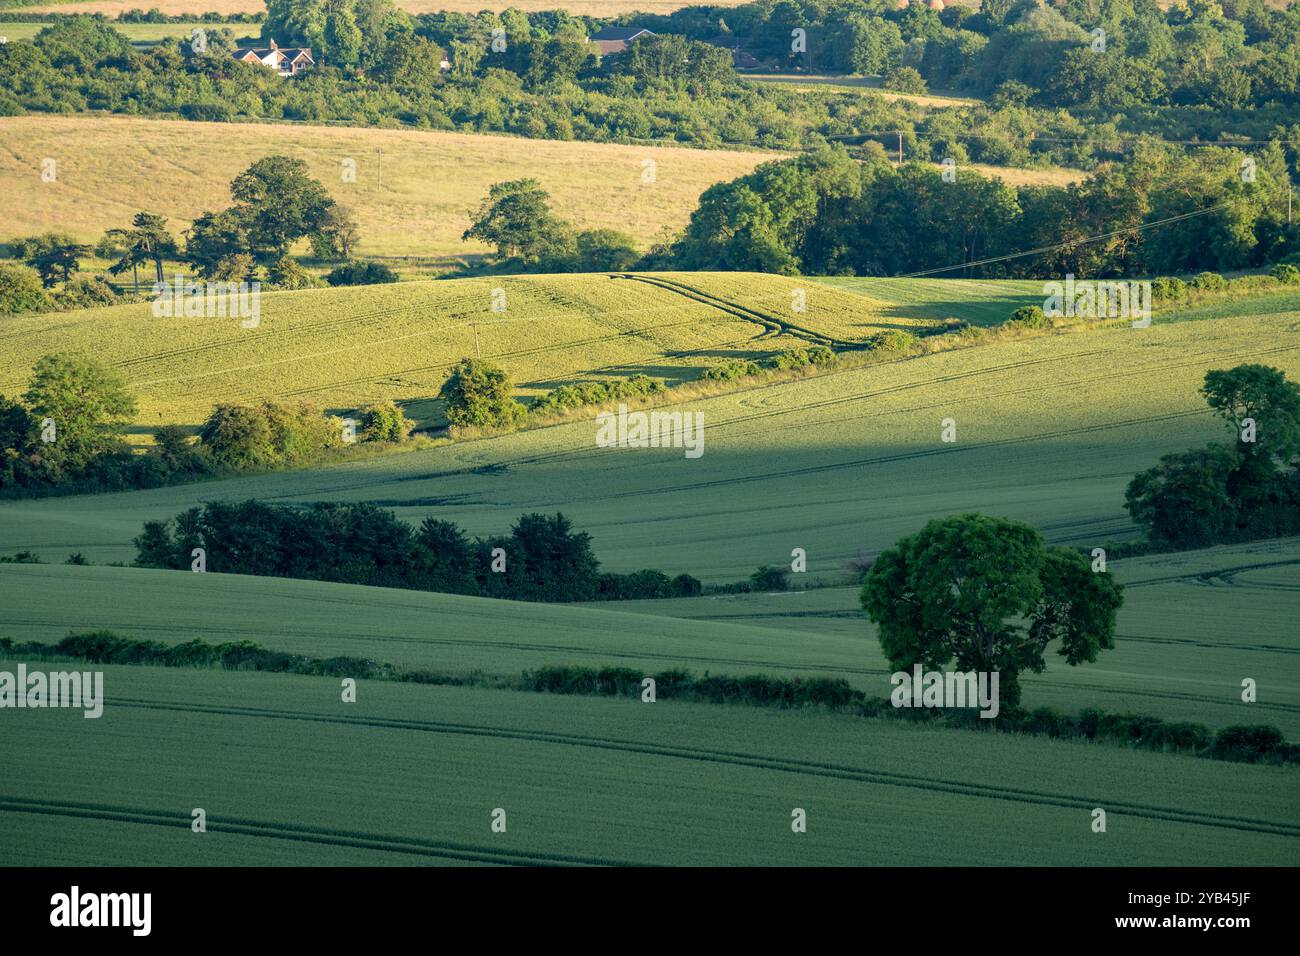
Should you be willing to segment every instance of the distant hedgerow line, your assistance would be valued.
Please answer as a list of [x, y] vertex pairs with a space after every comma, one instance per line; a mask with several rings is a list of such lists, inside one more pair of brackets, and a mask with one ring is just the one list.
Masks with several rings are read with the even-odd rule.
[[175, 645], [126, 638], [107, 630], [71, 634], [54, 645], [0, 638], [0, 657], [85, 660], [101, 664], [200, 667], [400, 682], [589, 696], [640, 697], [646, 677], [655, 680], [656, 698], [701, 703], [796, 709], [817, 708], [864, 717], [901, 719], [958, 728], [1110, 742], [1146, 750], [1184, 753], [1210, 759], [1284, 765], [1300, 763], [1300, 746], [1286, 742], [1280, 730], [1269, 725], [1231, 725], [1214, 733], [1205, 725], [1189, 722], [1169, 722], [1147, 714], [1108, 714], [1098, 708], [1085, 708], [1075, 717], [1050, 708], [1003, 708], [998, 718], [982, 721], [975, 712], [893, 708], [888, 698], [870, 697], [839, 677], [780, 678], [763, 675], [695, 675], [679, 667], [649, 675], [631, 668], [552, 665], [524, 671], [518, 676], [494, 675], [478, 670], [463, 673], [407, 668], [350, 655], [325, 658], [270, 650], [250, 640], [211, 644], [198, 639]]

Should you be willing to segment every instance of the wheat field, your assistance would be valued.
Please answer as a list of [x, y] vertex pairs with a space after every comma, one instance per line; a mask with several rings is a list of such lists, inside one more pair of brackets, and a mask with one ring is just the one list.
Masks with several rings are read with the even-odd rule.
[[[83, 240], [96, 240], [106, 228], [129, 225], [133, 213], [144, 208], [169, 216], [173, 232], [188, 226], [196, 215], [230, 205], [229, 182], [258, 158], [277, 153], [302, 158], [338, 203], [348, 208], [359, 223], [362, 256], [456, 256], [487, 251], [488, 245], [460, 240], [471, 215], [494, 182], [536, 177], [551, 194], [555, 211], [581, 228], [613, 228], [629, 233], [643, 246], [686, 223], [702, 191], [714, 183], [739, 177], [780, 154], [535, 140], [481, 134], [257, 123], [239, 124], [174, 121], [102, 115], [0, 117], [0, 186], [7, 200], [0, 242], [51, 229], [67, 230]], [[43, 159], [55, 159], [56, 181], [41, 180]], [[344, 182], [344, 161], [355, 162], [355, 182]], [[646, 159], [654, 161], [654, 182], [642, 182]]]

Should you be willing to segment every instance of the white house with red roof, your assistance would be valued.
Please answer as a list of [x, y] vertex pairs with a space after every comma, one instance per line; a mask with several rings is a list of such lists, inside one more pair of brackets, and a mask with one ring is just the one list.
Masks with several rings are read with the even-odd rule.
[[296, 75], [315, 65], [310, 48], [279, 48], [275, 40], [271, 40], [268, 48], [241, 48], [234, 50], [233, 57], [241, 62], [256, 63], [274, 69], [282, 76], [291, 76]]

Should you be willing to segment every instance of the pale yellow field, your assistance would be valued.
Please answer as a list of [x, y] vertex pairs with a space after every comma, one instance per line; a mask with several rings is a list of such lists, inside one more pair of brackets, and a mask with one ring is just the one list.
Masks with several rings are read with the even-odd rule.
[[[50, 229], [66, 230], [85, 240], [97, 239], [108, 227], [127, 226], [136, 210], [147, 209], [169, 216], [174, 233], [186, 228], [197, 214], [229, 206], [229, 182], [255, 160], [275, 152], [302, 158], [338, 202], [351, 210], [359, 225], [362, 255], [461, 255], [485, 251], [486, 245], [461, 242], [469, 217], [495, 181], [537, 177], [551, 194], [555, 211], [581, 228], [615, 228], [630, 234], [646, 247], [666, 229], [681, 229], [703, 190], [714, 183], [737, 177], [782, 154], [532, 140], [475, 134], [294, 125], [202, 123], [109, 116], [30, 115], [0, 119], [0, 193], [6, 200], [0, 242]], [[39, 172], [44, 158], [56, 159], [56, 182], [44, 182]], [[355, 183], [343, 182], [343, 162], [355, 160]], [[644, 160], [654, 161], [654, 182], [643, 183]]]
[[[632, 12], [666, 14], [691, 4], [685, 0], [394, 0], [399, 9], [414, 14], [442, 11], [474, 13], [483, 10], [499, 11], [512, 8], [530, 12], [562, 9], [576, 15], [605, 18]], [[99, 13], [115, 16], [127, 10], [144, 8], [157, 9], [168, 15], [215, 12], [221, 14], [258, 12], [266, 8], [263, 0], [146, 0], [87, 0], [87, 2], [49, 4], [23, 8], [35, 12], [78, 13]], [[712, 6], [737, 6], [746, 0], [709, 0]]]
[[[1010, 186], [1033, 185], [1044, 185], [1063, 186], [1082, 181], [1089, 174], [1081, 170], [1065, 167], [1031, 168], [1018, 168], [994, 166], [983, 164], [967, 164], [964, 168], [975, 170], [983, 176], [1001, 179]], [[963, 167], [959, 166], [958, 175]]]
[[891, 101], [900, 100], [937, 108], [978, 105], [979, 100], [966, 97], [952, 96], [935, 93], [920, 94], [900, 92], [881, 88], [881, 78], [869, 76], [832, 76], [785, 74], [754, 74], [745, 75], [756, 81], [774, 84], [789, 85], [799, 90], [861, 91], [871, 92]]

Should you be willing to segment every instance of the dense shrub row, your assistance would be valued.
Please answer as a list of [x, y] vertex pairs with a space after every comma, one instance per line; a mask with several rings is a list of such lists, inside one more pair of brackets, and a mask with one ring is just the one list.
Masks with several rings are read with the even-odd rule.
[[894, 708], [887, 698], [870, 698], [841, 678], [708, 675], [696, 676], [680, 667], [652, 674], [625, 667], [547, 666], [525, 671], [517, 678], [475, 672], [463, 674], [403, 668], [363, 658], [341, 656], [325, 659], [269, 650], [249, 640], [211, 645], [200, 640], [174, 645], [129, 639], [105, 630], [70, 635], [54, 645], [0, 639], [0, 652], [6, 656], [54, 659], [69, 658], [107, 664], [207, 667], [432, 684], [484, 686], [525, 691], [573, 695], [641, 697], [647, 676], [655, 681], [655, 699], [798, 709], [814, 707], [878, 718], [897, 718], [984, 730], [1109, 742], [1141, 749], [1192, 754], [1206, 758], [1251, 763], [1300, 764], [1300, 746], [1286, 742], [1278, 728], [1265, 725], [1232, 725], [1213, 734], [1205, 725], [1188, 722], [1168, 722], [1150, 715], [1108, 714], [1097, 708], [1087, 708], [1074, 717], [1050, 708], [1004, 708], [995, 720], [980, 719], [974, 712]]
[[629, 378], [604, 382], [587, 382], [561, 386], [533, 400], [529, 406], [529, 411], [533, 413], [558, 413], [581, 407], [604, 404], [609, 402], [655, 395], [665, 391], [666, 387], [662, 381], [651, 378], [643, 374], [636, 374]]
[[706, 381], [728, 381], [759, 374], [768, 370], [780, 370], [785, 371], [810, 367], [825, 368], [832, 366], [836, 358], [834, 351], [827, 346], [815, 345], [784, 350], [761, 361], [745, 359], [734, 359], [713, 365], [702, 373], [701, 378]]
[[700, 581], [686, 574], [670, 579], [660, 571], [646, 570], [627, 575], [601, 574], [586, 532], [574, 532], [564, 515], [523, 514], [507, 535], [470, 539], [452, 522], [428, 518], [417, 529], [397, 519], [394, 513], [369, 503], [317, 503], [304, 507], [274, 505], [252, 500], [241, 503], [212, 503], [183, 512], [174, 519], [147, 522], [136, 540], [136, 566], [181, 570], [194, 568], [194, 549], [204, 549], [204, 571], [288, 577], [511, 599], [551, 602], [692, 596], [701, 592]]

